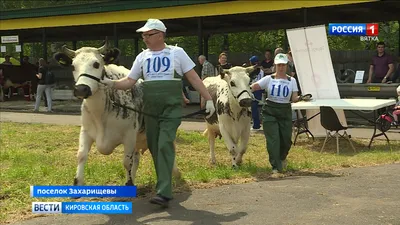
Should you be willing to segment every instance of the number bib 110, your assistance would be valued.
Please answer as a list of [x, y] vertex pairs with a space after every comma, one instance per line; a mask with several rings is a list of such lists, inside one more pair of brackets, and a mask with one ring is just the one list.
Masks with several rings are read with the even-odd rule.
[[292, 85], [290, 81], [286, 80], [281, 80], [271, 79], [271, 81], [268, 86], [268, 99], [279, 103], [289, 103], [290, 101], [292, 90]]
[[145, 57], [143, 63], [143, 73], [145, 81], [154, 80], [170, 80], [174, 79], [174, 56], [173, 52], [168, 49], [164, 49], [161, 53], [155, 54], [151, 52], [150, 51], [145, 54]]

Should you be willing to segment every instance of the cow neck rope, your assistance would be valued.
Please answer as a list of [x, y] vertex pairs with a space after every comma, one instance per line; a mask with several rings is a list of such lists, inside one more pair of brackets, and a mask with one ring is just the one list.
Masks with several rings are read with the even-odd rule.
[[157, 116], [153, 114], [147, 113], [137, 109], [124, 105], [118, 103], [113, 101], [114, 100], [110, 100], [114, 106], [115, 106], [131, 110], [136, 112], [140, 114], [141, 114], [155, 118], [162, 119], [176, 119], [189, 118], [196, 115], [201, 114], [199, 115], [204, 115], [208, 114], [204, 111], [207, 109], [203, 109], [180, 117], [169, 117]]
[[241, 92], [236, 96], [235, 97], [231, 91], [233, 97], [236, 99], [240, 99], [238, 98], [244, 93], [249, 93], [250, 96], [253, 96], [246, 90], [244, 90]]
[[[110, 100], [112, 103], [112, 105], [123, 108], [131, 110], [141, 114], [155, 118], [162, 119], [176, 119], [189, 118], [195, 115], [201, 114], [203, 115], [207, 115], [207, 114], [204, 109], [179, 117], [167, 117], [157, 116], [153, 114], [147, 113], [137, 109], [124, 105], [118, 103], [110, 99]], [[100, 79], [90, 75], [84, 74], [80, 76], [85, 76], [94, 80], [95, 80], [101, 84]], [[105, 70], [103, 70], [102, 79], [106, 76]], [[239, 95], [238, 98], [240, 95], [239, 93]], [[107, 78], [109, 78], [108, 76]]]
[[[256, 101], [262, 105], [267, 105], [266, 100], [267, 102], [268, 98], [265, 99], [265, 101], [260, 100], [256, 99], [253, 95], [252, 98], [252, 100]], [[310, 99], [306, 100], [307, 99], [302, 99], [303, 97], [302, 96], [304, 95], [301, 95], [301, 99], [298, 101], [307, 101], [305, 102], [310, 101], [311, 101], [311, 96]]]

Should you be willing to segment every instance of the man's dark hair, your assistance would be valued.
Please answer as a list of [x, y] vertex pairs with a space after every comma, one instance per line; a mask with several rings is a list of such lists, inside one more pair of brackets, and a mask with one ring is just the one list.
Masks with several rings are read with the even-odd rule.
[[265, 52], [265, 53], [268, 52], [272, 54], [272, 50], [271, 49], [267, 49]]
[[382, 45], [385, 47], [385, 43], [381, 41], [382, 42], [378, 42], [377, 45], [377, 46]]

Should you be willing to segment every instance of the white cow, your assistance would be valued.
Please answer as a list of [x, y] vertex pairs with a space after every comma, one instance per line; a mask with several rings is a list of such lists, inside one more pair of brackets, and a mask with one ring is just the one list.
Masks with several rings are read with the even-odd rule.
[[[83, 47], [75, 51], [69, 49], [65, 46], [62, 47], [62, 52], [56, 54], [54, 58], [62, 65], [67, 66], [72, 66], [75, 81], [74, 94], [77, 98], [84, 99], [81, 108], [81, 118], [82, 122], [79, 141], [79, 149], [77, 155], [78, 161], [78, 165], [74, 181], [74, 185], [83, 185], [84, 181], [84, 166], [87, 160], [89, 150], [95, 141], [97, 149], [101, 154], [108, 155], [112, 153], [115, 148], [121, 144], [124, 146], [124, 158], [123, 163], [126, 170], [126, 185], [134, 185], [136, 173], [140, 160], [140, 150], [143, 152], [148, 149], [143, 116], [141, 112], [143, 105], [142, 80], [139, 80], [134, 88], [125, 91], [107, 88], [98, 81], [106, 76], [108, 79], [119, 79], [125, 77], [129, 72], [128, 68], [111, 64], [118, 56], [120, 52], [118, 49], [108, 49], [107, 43], [100, 48]], [[135, 111], [113, 105], [114, 102], [135, 109]], [[175, 164], [174, 173], [180, 174]]]
[[249, 75], [254, 69], [254, 67], [234, 67], [230, 69], [221, 71], [220, 75], [213, 77], [207, 77], [203, 82], [211, 95], [216, 108], [216, 113], [206, 120], [207, 124], [207, 128], [203, 134], [208, 136], [210, 151], [210, 157], [212, 165], [216, 163], [214, 148], [215, 148], [215, 138], [218, 136], [222, 137], [232, 157], [232, 166], [236, 167], [242, 163], [242, 157], [246, 150], [250, 134], [251, 112], [252, 95], [249, 84], [250, 80]]

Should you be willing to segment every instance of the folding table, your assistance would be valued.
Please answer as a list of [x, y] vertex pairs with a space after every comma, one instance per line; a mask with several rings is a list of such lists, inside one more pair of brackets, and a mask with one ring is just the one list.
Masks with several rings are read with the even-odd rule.
[[[378, 109], [387, 107], [396, 104], [396, 101], [393, 99], [361, 99], [353, 98], [349, 99], [343, 98], [345, 99], [317, 99], [306, 102], [307, 101], [301, 101], [296, 103], [292, 103], [292, 110], [319, 110], [320, 106], [329, 106], [335, 109], [347, 110], [374, 124], [374, 131], [368, 146], [369, 149], [374, 138], [384, 135], [389, 145], [390, 144], [389, 139], [385, 133], [385, 132], [379, 130], [381, 133], [377, 133], [377, 123], [376, 121], [378, 117], [377, 112]], [[301, 133], [311, 133], [308, 129], [305, 123], [319, 114], [318, 112], [317, 114], [306, 120], [302, 120], [302, 123], [297, 123], [298, 128], [296, 134], [296, 138]], [[355, 112], [360, 110], [369, 111], [374, 111], [374, 122]]]

